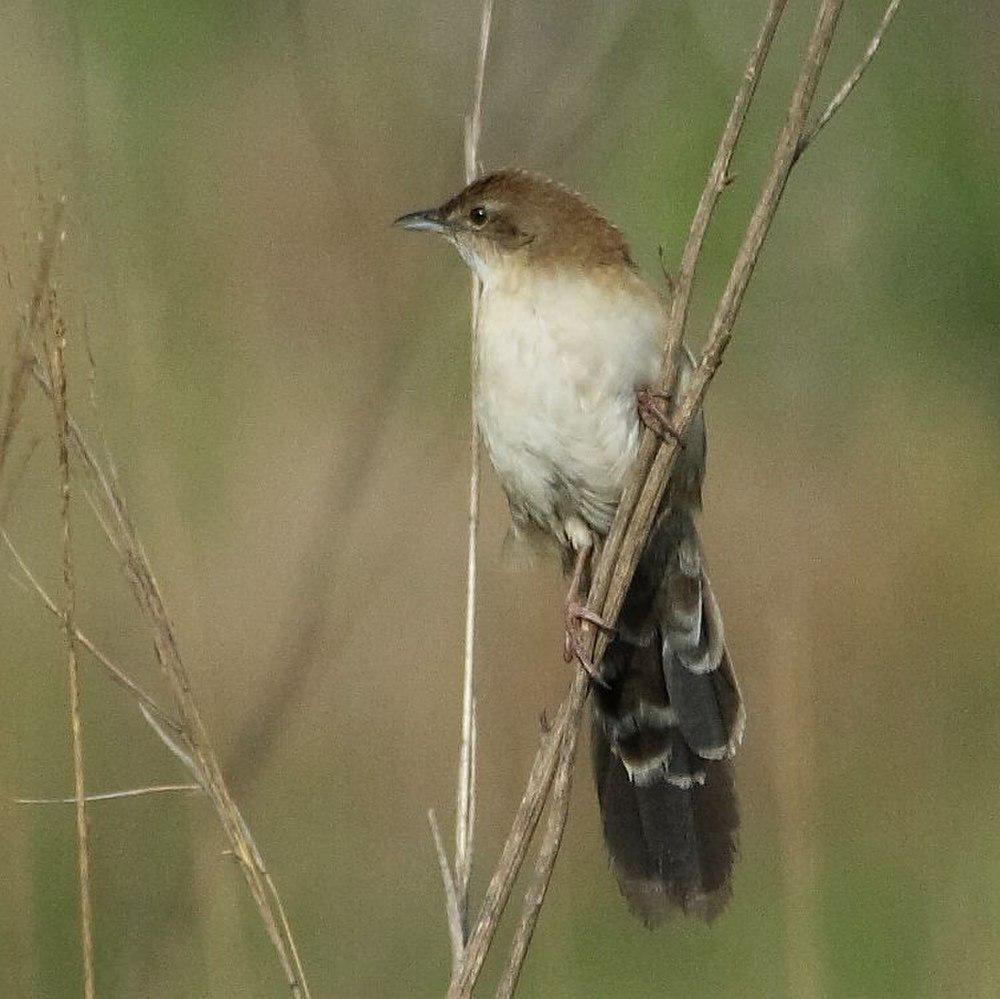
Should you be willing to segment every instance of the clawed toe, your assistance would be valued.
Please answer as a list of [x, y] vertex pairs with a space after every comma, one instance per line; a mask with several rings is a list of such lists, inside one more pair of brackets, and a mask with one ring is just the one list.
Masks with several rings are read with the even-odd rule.
[[579, 600], [583, 590], [584, 570], [592, 549], [589, 545], [578, 550], [574, 570], [565, 604], [565, 625], [564, 658], [568, 664], [575, 659], [595, 684], [608, 688], [608, 684], [594, 664], [591, 658], [591, 653], [584, 643], [581, 633], [580, 622], [585, 621], [612, 635], [616, 634], [615, 627]]
[[613, 637], [618, 633], [614, 625], [609, 622], [587, 606], [577, 601], [568, 601], [566, 605], [567, 630], [573, 629], [578, 621], [586, 621]]
[[662, 440], [671, 440], [684, 448], [684, 442], [673, 426], [668, 415], [671, 399], [669, 394], [644, 388], [637, 392], [637, 409], [639, 417], [644, 426]]
[[595, 684], [608, 688], [607, 682], [593, 662], [582, 638], [579, 623], [583, 621], [587, 621], [602, 631], [612, 636], [617, 635], [617, 629], [594, 611], [577, 601], [566, 601], [566, 626], [564, 646], [564, 659], [568, 663], [575, 659]]
[[609, 684], [600, 671], [594, 664], [582, 642], [578, 636], [571, 636], [567, 633], [567, 642], [568, 654], [565, 661], [571, 662], [575, 659], [578, 664], [587, 674], [593, 683], [605, 689], [609, 689]]

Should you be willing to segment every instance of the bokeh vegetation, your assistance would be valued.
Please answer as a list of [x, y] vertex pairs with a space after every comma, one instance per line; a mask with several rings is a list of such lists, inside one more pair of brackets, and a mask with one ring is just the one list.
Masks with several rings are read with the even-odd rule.
[[[461, 125], [476, 55], [477, 3], [339, 4], [14, 2], [0, 13], [3, 173], [0, 238], [11, 281], [1, 294], [9, 333], [30, 291], [40, 228], [59, 195], [69, 198], [56, 278], [71, 337], [70, 391], [83, 422], [102, 427], [177, 626], [225, 766], [285, 898], [316, 996], [438, 995], [449, 966], [442, 897], [424, 811], [451, 803], [458, 731], [467, 409], [467, 275], [452, 253], [389, 230], [394, 215], [438, 201], [461, 185]], [[1000, 989], [1000, 738], [998, 734], [1000, 553], [1000, 198], [1000, 10], [985, 0], [959, 6], [907, 1], [868, 77], [793, 177], [708, 407], [713, 447], [703, 532], [752, 716], [738, 771], [745, 822], [733, 907], [712, 929], [678, 923], [648, 934], [627, 916], [607, 869], [588, 774], [578, 775], [566, 844], [522, 983], [527, 996], [994, 996]], [[762, 7], [721, 1], [497, 3], [486, 97], [483, 160], [537, 167], [583, 191], [622, 225], [649, 274], [677, 256]], [[186, 795], [92, 806], [98, 985], [105, 996], [276, 996], [282, 979], [207, 805]], [[13, 797], [67, 794], [71, 787], [63, 649], [57, 624], [4, 572], [0, 580], [0, 995], [58, 997], [80, 994], [73, 809], [14, 805]], [[490, 479], [483, 522], [480, 821], [474, 890], [481, 890], [536, 745], [539, 714], [564, 692], [558, 566], [503, 567], [504, 503]], [[692, 330], [697, 334], [764, 171], [813, 10], [795, 3], [782, 30], [704, 261]], [[32, 399], [0, 495], [8, 529], [41, 579], [59, 584], [58, 497], [51, 411]], [[89, 783], [98, 791], [182, 777], [125, 697], [94, 670], [83, 671]], [[154, 687], [153, 654], [81, 495], [76, 510], [80, 625]], [[831, 94], [877, 25], [881, 3], [848, 4], [823, 91]], [[95, 410], [84, 336], [97, 362]]]

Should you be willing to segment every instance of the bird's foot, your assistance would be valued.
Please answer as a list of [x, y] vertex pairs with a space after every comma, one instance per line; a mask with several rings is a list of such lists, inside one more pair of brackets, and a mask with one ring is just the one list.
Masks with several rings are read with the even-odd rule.
[[617, 629], [598, 614], [576, 600], [567, 600], [565, 607], [566, 620], [565, 625], [564, 658], [567, 664], [575, 659], [595, 684], [607, 689], [609, 684], [593, 661], [589, 650], [584, 641], [580, 625], [585, 621], [612, 636], [617, 635]]
[[685, 443], [672, 424], [669, 414], [672, 398], [668, 393], [659, 392], [651, 389], [643, 388], [637, 392], [637, 409], [639, 417], [643, 425], [663, 441], [668, 439], [674, 441], [683, 449]]

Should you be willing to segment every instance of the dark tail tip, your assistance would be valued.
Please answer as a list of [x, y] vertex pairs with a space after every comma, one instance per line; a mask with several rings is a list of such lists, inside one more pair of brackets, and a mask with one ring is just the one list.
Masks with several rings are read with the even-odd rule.
[[648, 926], [656, 926], [675, 910], [710, 921], [722, 911], [731, 895], [731, 875], [735, 858], [738, 820], [731, 764], [726, 760], [704, 762], [704, 781], [682, 787], [668, 781], [664, 773], [644, 783], [633, 783], [620, 759], [612, 752], [600, 723], [593, 725], [592, 744], [595, 777], [606, 843], [620, 888], [632, 911]]

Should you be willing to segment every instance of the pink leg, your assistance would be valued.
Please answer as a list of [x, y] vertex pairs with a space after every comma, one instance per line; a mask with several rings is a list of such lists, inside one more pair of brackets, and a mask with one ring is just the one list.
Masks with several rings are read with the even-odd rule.
[[614, 634], [616, 630], [598, 614], [589, 608], [581, 601], [583, 580], [587, 563], [593, 548], [588, 545], [578, 551], [565, 604], [565, 630], [564, 657], [567, 663], [575, 658], [594, 683], [607, 687], [606, 683], [593, 663], [581, 632], [580, 623], [585, 621], [604, 631]]
[[642, 423], [662, 440], [671, 439], [683, 447], [685, 444], [670, 422], [669, 413], [671, 398], [668, 394], [645, 388], [641, 388], [637, 394], [637, 406], [638, 414]]

